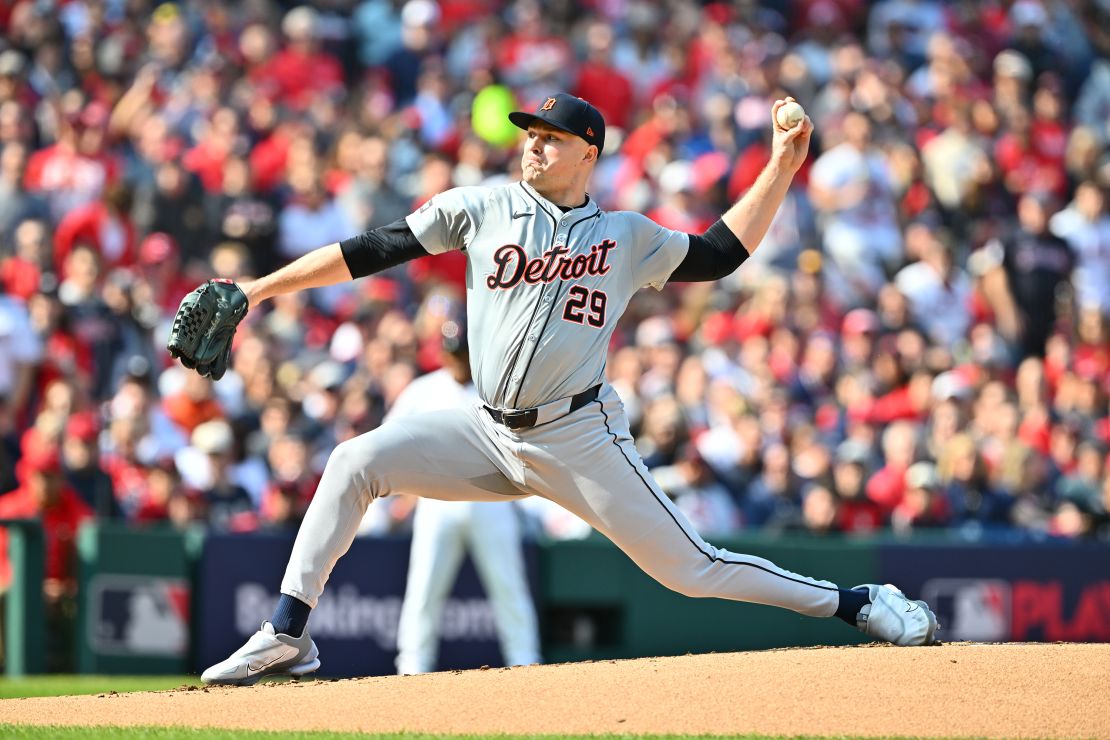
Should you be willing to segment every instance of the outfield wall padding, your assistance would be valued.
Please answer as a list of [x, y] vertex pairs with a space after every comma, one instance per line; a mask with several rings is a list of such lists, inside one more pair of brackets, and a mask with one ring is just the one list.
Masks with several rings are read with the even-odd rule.
[[[79, 670], [89, 673], [141, 673], [199, 671], [235, 650], [271, 612], [293, 539], [292, 532], [241, 535], [211, 534], [193, 539], [169, 530], [135, 530], [103, 524], [83, 531], [79, 541], [81, 597]], [[869, 582], [894, 582], [915, 598], [929, 599], [943, 624], [942, 640], [1110, 641], [1110, 545], [1016, 538], [971, 542], [949, 535], [912, 539], [752, 535], [711, 541], [719, 547], [766, 558], [789, 570], [849, 586]], [[597, 536], [582, 541], [527, 543], [523, 548], [541, 622], [544, 658], [550, 662], [857, 643], [865, 638], [836, 619], [814, 619], [771, 607], [681, 596], [652, 581], [609, 541]], [[335, 568], [326, 593], [309, 623], [329, 676], [392, 674], [397, 624], [407, 568], [408, 538], [359, 539]], [[493, 615], [472, 565], [467, 560], [447, 605], [440, 669], [501, 665]]]

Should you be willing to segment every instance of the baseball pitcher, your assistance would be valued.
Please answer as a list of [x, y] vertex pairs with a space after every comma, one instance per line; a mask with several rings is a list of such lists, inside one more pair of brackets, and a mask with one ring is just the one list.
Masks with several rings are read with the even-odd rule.
[[747, 193], [702, 235], [664, 229], [639, 213], [602, 211], [587, 193], [587, 184], [605, 143], [605, 122], [596, 107], [561, 92], [547, 99], [534, 113], [513, 112], [510, 121], [527, 132], [522, 154], [523, 181], [500, 187], [459, 187], [437, 195], [405, 219], [314, 251], [270, 275], [238, 285], [210, 280], [182, 302], [167, 348], [186, 365], [217, 380], [226, 369], [234, 327], [248, 309], [273, 296], [358, 278], [424, 255], [463, 249], [467, 258], [467, 307], [472, 376], [481, 402], [462, 408], [399, 418], [335, 447], [296, 539], [273, 617], [240, 649], [202, 674], [205, 683], [247, 685], [274, 674], [305, 675], [320, 667], [319, 654], [306, 625], [337, 560], [348, 550], [367, 506], [394, 491], [445, 500], [502, 501], [534, 495], [548, 498], [590, 523], [660, 583], [683, 594], [773, 605], [816, 617], [836, 616], [874, 637], [901, 645], [932, 644], [938, 621], [924, 602], [909, 600], [893, 586], [872, 584], [851, 589], [784, 570], [764, 559], [718, 549], [703, 540], [652, 479], [635, 448], [620, 401], [603, 374], [610, 337], [632, 294], [646, 285], [660, 290], [667, 281], [712, 281], [732, 273], [759, 244], [808, 151], [813, 126], [808, 117], [788, 130], [776, 121], [776, 112], [793, 99], [775, 101], [771, 110], [772, 158]]

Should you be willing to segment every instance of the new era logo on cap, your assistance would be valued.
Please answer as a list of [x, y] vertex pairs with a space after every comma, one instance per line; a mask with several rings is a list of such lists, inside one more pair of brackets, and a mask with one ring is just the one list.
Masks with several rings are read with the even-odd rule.
[[514, 112], [509, 114], [510, 121], [519, 128], [527, 130], [533, 123], [540, 121], [560, 130], [576, 135], [602, 150], [604, 146], [605, 132], [605, 121], [598, 109], [583, 99], [564, 93], [559, 93], [547, 98], [534, 114], [525, 112]]

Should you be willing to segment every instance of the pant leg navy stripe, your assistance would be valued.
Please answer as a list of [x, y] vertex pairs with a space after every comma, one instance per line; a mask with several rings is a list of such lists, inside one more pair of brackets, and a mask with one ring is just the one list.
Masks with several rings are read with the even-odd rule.
[[740, 565], [755, 568], [789, 581], [828, 591], [840, 591], [836, 588], [832, 588], [793, 578], [774, 571], [757, 564], [744, 561], [730, 560], [711, 554], [700, 547], [678, 520], [670, 509], [660, 499], [654, 488], [644, 478], [639, 469], [629, 458], [619, 443], [617, 436], [610, 427], [608, 416], [600, 399], [596, 399], [604, 419], [605, 426], [618, 450], [651, 494], [653, 498], [664, 510], [692, 545], [711, 562], [717, 562], [732, 565]]

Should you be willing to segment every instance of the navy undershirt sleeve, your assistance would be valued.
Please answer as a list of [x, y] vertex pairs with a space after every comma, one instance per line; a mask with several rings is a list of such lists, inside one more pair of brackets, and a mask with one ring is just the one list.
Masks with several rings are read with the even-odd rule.
[[738, 238], [722, 220], [718, 220], [701, 235], [689, 235], [689, 248], [685, 257], [672, 274], [669, 280], [683, 282], [712, 281], [723, 278], [735, 271], [748, 257], [749, 253]]
[[340, 242], [341, 251], [351, 275], [355, 279], [381, 271], [428, 254], [413, 233], [406, 220], [402, 218], [382, 227], [376, 228]]

